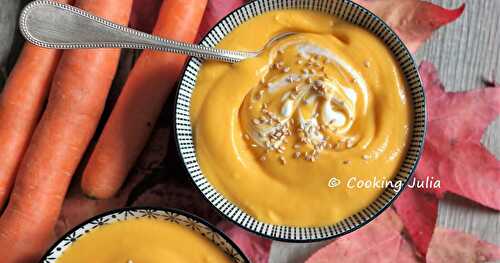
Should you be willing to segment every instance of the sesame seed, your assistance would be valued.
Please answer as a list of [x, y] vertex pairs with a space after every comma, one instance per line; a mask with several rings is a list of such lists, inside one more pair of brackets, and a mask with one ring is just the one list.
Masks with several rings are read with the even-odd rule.
[[294, 147], [296, 149], [298, 149], [302, 146], [299, 144], [295, 144]]
[[290, 67], [286, 67], [281, 70], [285, 73], [286, 73], [290, 71]]
[[367, 155], [363, 155], [362, 158], [364, 160], [368, 160], [369, 158], [369, 156]]
[[263, 154], [260, 158], [259, 157], [260, 161], [264, 161], [268, 158], [264, 155]]
[[351, 161], [349, 160], [345, 160], [344, 159], [343, 164], [350, 164]]
[[286, 164], [286, 160], [284, 156], [280, 156], [279, 159], [283, 166], [284, 165]]
[[298, 61], [297, 59], [297, 64], [301, 65], [305, 62], [304, 61], [299, 59]]
[[255, 118], [254, 120], [253, 118], [253, 123], [256, 125], [260, 124], [260, 123], [259, 119]]
[[251, 147], [256, 148], [259, 146], [255, 144], [251, 144]]
[[369, 66], [370, 68], [370, 62], [367, 60], [366, 59], [363, 63], [364, 66], [368, 68]]
[[296, 159], [300, 158], [301, 154], [301, 152], [295, 152], [294, 155], [295, 160]]
[[248, 134], [244, 134], [244, 137], [246, 140], [250, 140], [250, 136]]

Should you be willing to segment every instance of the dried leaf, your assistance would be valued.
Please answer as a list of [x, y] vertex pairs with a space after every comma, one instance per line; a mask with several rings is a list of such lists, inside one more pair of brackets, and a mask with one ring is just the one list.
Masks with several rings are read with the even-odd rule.
[[398, 35], [408, 47], [413, 54], [421, 44], [431, 36], [432, 32], [436, 30], [440, 27], [457, 19], [463, 12], [465, 7], [465, 3], [456, 9], [450, 10], [428, 2], [419, 0], [354, 0], [358, 3], [379, 16], [395, 30]]
[[267, 263], [268, 261], [271, 244], [272, 241], [249, 232], [245, 230], [240, 227], [233, 224], [228, 221], [223, 221], [217, 225], [219, 229], [220, 229], [234, 241], [238, 246], [241, 249], [251, 262], [256, 263]]
[[421, 180], [432, 177], [441, 181], [441, 188], [434, 188], [422, 189], [441, 197], [447, 192], [452, 192], [494, 209], [500, 210], [500, 162], [480, 143], [482, 135], [487, 127], [500, 113], [500, 87], [478, 89], [470, 91], [453, 93], [445, 91], [438, 78], [436, 70], [433, 65], [424, 61], [420, 67], [420, 72], [426, 92], [428, 111], [428, 129], [425, 144], [425, 148], [416, 173], [416, 177]]
[[440, 188], [407, 188], [396, 201], [394, 205], [419, 253], [425, 256], [430, 243], [436, 222], [437, 214], [437, 198], [441, 198], [445, 192], [452, 192], [498, 210], [500, 206], [500, 162], [480, 144], [481, 137], [486, 127], [500, 113], [500, 90], [496, 88], [481, 89], [467, 92], [453, 93], [445, 92], [437, 76], [436, 70], [429, 62], [423, 62], [420, 68], [420, 72], [426, 92], [429, 126], [425, 144], [425, 148], [415, 176], [419, 180], [440, 181]]
[[357, 262], [419, 262], [411, 245], [402, 235], [402, 225], [398, 217], [392, 209], [388, 209], [367, 225], [351, 233], [341, 237], [319, 250], [308, 259], [305, 263]]
[[472, 236], [459, 231], [437, 228], [434, 234], [426, 259], [427, 263], [438, 263], [461, 262], [488, 262], [498, 260], [500, 260], [500, 247], [496, 245], [483, 241], [479, 240]]
[[436, 224], [438, 208], [438, 200], [435, 196], [423, 192], [416, 188], [406, 188], [394, 203], [393, 205], [402, 221], [410, 238], [420, 255], [426, 255], [434, 230]]

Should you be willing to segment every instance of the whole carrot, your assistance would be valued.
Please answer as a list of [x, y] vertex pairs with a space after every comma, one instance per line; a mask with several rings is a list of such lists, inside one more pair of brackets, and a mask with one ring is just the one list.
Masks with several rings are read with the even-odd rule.
[[[144, 51], [134, 66], [112, 112], [84, 171], [82, 182], [82, 188], [87, 195], [96, 198], [108, 198], [116, 194], [146, 143], [165, 101], [182, 70], [186, 57], [174, 54], [150, 51]], [[157, 22], [153, 32], [157, 35], [176, 40], [187, 42], [194, 41], [208, 0], [167, 0], [162, 5]]]
[[[63, 53], [55, 74], [49, 96], [47, 107], [36, 129], [19, 169], [9, 203], [0, 220], [0, 253], [3, 263], [35, 262], [46, 248], [52, 237], [53, 230], [59, 214], [63, 200], [72, 176], [94, 132], [102, 112], [107, 94], [117, 67], [120, 54], [119, 49], [96, 49], [94, 50], [70, 50]], [[121, 24], [127, 25], [133, 0], [78, 0], [75, 5], [90, 12]]]
[[[60, 50], [41, 48], [28, 43], [23, 48], [23, 50], [4, 87], [4, 89], [0, 97], [0, 210], [4, 206], [13, 185], [18, 166], [21, 161], [33, 132], [40, 117], [41, 112], [46, 100], [53, 74], [57, 66], [61, 54]], [[69, 0], [59, 0], [58, 2], [66, 3], [73, 2]]]

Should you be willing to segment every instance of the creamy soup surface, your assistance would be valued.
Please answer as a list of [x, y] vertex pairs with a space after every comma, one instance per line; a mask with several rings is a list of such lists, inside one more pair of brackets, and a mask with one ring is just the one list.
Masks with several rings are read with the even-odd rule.
[[175, 262], [194, 262], [205, 263], [232, 262], [228, 256], [218, 247], [205, 237], [187, 227], [169, 221], [143, 218], [145, 219], [133, 219], [102, 226], [77, 239], [63, 254], [56, 263], [87, 263], [91, 262], [100, 263], [152, 263]]
[[[411, 130], [412, 112], [410, 97], [400, 68], [389, 50], [380, 39], [364, 29], [323, 13], [299, 10], [272, 11], [251, 19], [238, 27], [220, 42], [218, 47], [236, 50], [257, 50], [276, 34], [289, 31], [302, 32], [281, 40], [258, 57], [246, 60], [236, 64], [208, 61], [203, 64], [198, 76], [191, 103], [191, 113], [197, 157], [204, 175], [221, 194], [249, 214], [266, 223], [293, 226], [321, 226], [333, 224], [365, 208], [379, 196], [384, 189], [375, 187], [353, 187], [353, 181], [383, 180], [388, 181], [394, 177], [405, 155]], [[332, 178], [338, 179], [341, 185], [329, 187]]]

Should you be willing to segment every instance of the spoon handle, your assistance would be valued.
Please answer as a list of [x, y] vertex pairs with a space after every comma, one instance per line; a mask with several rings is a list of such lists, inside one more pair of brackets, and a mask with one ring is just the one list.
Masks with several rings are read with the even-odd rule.
[[23, 35], [29, 42], [45, 48], [66, 49], [97, 48], [115, 48], [148, 49], [177, 53], [208, 59], [234, 63], [256, 55], [252, 52], [244, 52], [227, 50], [186, 43], [165, 39], [126, 27], [93, 15], [83, 10], [71, 6], [48, 0], [39, 0], [28, 4], [21, 13], [20, 20], [20, 29]]

